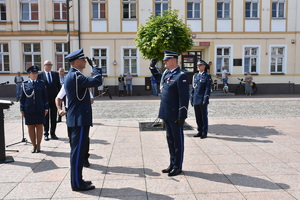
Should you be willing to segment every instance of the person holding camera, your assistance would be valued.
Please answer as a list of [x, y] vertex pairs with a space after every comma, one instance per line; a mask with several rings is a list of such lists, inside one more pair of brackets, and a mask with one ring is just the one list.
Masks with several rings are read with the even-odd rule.
[[207, 138], [208, 126], [208, 113], [207, 111], [211, 89], [211, 75], [208, 73], [204, 71], [207, 64], [205, 61], [201, 60], [197, 61], [197, 65], [199, 73], [196, 73], [193, 77], [192, 85], [193, 85], [191, 93], [191, 104], [194, 108], [198, 133], [193, 137], [199, 137], [202, 139]]
[[82, 73], [82, 71], [85, 67], [87, 61], [85, 60], [87, 59], [89, 63], [93, 63], [84, 55], [83, 49], [80, 49], [74, 52], [73, 52], [66, 56], [72, 66], [69, 71], [67, 75], [65, 80], [64, 85], [66, 92], [66, 96], [68, 99], [68, 109], [67, 126], [71, 128], [71, 152], [70, 156], [71, 172], [71, 186], [73, 191], [82, 191], [95, 189], [95, 186], [91, 185], [91, 181], [84, 181], [82, 177], [82, 172], [84, 160], [84, 156], [88, 147], [88, 143], [90, 126], [92, 126], [92, 114], [91, 101], [89, 93], [89, 87], [96, 87], [102, 84], [102, 73], [101, 68], [96, 67], [92, 67], [94, 75], [93, 77], [85, 77]]
[[182, 168], [184, 148], [184, 143], [183, 126], [187, 117], [188, 106], [189, 100], [189, 90], [188, 79], [187, 75], [183, 72], [182, 73], [178, 64], [178, 58], [179, 54], [176, 52], [165, 50], [164, 53], [165, 72], [162, 75], [155, 66], [157, 62], [157, 59], [152, 59], [150, 65], [150, 70], [153, 75], [158, 82], [160, 82], [161, 87], [161, 100], [159, 112], [159, 118], [163, 119], [165, 123], [166, 127], [166, 132], [167, 140], [170, 156], [170, 163], [168, 168], [162, 170], [163, 173], [168, 173], [168, 176], [176, 176], [182, 172]]

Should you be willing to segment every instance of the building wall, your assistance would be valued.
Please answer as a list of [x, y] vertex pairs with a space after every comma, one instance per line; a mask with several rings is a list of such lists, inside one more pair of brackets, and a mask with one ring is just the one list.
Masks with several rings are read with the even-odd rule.
[[[179, 10], [179, 16], [183, 18], [186, 23], [191, 25], [195, 38], [193, 38], [195, 44], [191, 51], [202, 51], [204, 60], [213, 62], [212, 75], [216, 76], [216, 46], [228, 45], [233, 49], [232, 59], [243, 59], [244, 46], [259, 46], [259, 66], [258, 75], [254, 75], [255, 82], [265, 86], [275, 84], [283, 85], [290, 84], [300, 85], [300, 13], [300, 2], [296, 0], [286, 0], [286, 19], [271, 19], [272, 0], [259, 0], [259, 18], [255, 20], [245, 19], [245, 0], [231, 0], [231, 18], [227, 20], [217, 20], [217, 1], [201, 0], [201, 18], [197, 20], [188, 20], [186, 11], [187, 7], [187, 1], [169, 0], [171, 8]], [[136, 32], [139, 24], [145, 24], [150, 15], [154, 12], [155, 0], [137, 0], [137, 20], [122, 20], [122, 0], [106, 0], [106, 20], [92, 20], [92, 6], [90, 0], [80, 0], [80, 25], [78, 19], [78, 0], [71, 1], [70, 18], [71, 52], [79, 48], [84, 48], [86, 56], [92, 56], [92, 47], [108, 47], [108, 72], [104, 83], [112, 87], [117, 86], [117, 78], [119, 74], [124, 73], [123, 66], [122, 47], [135, 47]], [[20, 17], [20, 5], [19, 0], [6, 0], [7, 18], [6, 22], [0, 22], [0, 43], [9, 43], [10, 72], [0, 73], [0, 83], [7, 81], [13, 83], [13, 79], [18, 71], [24, 72], [23, 49], [23, 42], [41, 42], [41, 59], [55, 61], [55, 42], [67, 42], [66, 27], [66, 22], [53, 21], [53, 5], [52, 1], [39, 0], [39, 21], [35, 23], [21, 22]], [[270, 75], [270, 49], [271, 45], [282, 45], [286, 47], [286, 66], [285, 73], [280, 75]], [[139, 53], [138, 60], [138, 73], [133, 80], [134, 87], [142, 89], [145, 84], [145, 77], [151, 76], [148, 68], [150, 60], [144, 60]], [[238, 84], [238, 79], [244, 76], [243, 66], [234, 66], [231, 63], [229, 83]], [[91, 70], [88, 66], [84, 71], [84, 75], [90, 75]], [[210, 46], [199, 46], [200, 42], [209, 42]], [[80, 26], [80, 42], [79, 39], [79, 24]], [[116, 61], [116, 66], [112, 63]]]

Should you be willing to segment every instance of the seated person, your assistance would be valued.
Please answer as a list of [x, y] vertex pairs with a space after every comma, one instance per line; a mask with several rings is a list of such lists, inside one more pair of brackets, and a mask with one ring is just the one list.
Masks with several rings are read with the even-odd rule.
[[229, 87], [228, 88], [228, 84], [227, 82], [224, 86], [223, 91], [224, 93], [228, 93]]
[[218, 82], [216, 78], [213, 82], [213, 90], [218, 90]]

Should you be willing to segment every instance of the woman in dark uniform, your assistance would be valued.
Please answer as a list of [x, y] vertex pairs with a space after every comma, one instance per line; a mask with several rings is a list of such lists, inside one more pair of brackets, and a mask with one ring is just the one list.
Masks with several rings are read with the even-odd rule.
[[22, 115], [25, 119], [25, 123], [28, 127], [28, 131], [31, 142], [33, 144], [33, 148], [32, 153], [40, 153], [40, 146], [43, 134], [43, 125], [45, 116], [48, 112], [49, 105], [48, 102], [47, 93], [46, 89], [45, 84], [42, 80], [37, 80], [38, 74], [38, 66], [31, 66], [27, 71], [29, 74], [29, 80], [22, 82], [22, 95], [20, 101], [20, 110]]

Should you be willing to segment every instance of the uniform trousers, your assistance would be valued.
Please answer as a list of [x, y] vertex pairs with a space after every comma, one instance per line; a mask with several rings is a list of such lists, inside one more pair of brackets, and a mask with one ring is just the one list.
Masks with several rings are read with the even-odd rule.
[[50, 102], [49, 103], [49, 111], [45, 117], [44, 130], [44, 136], [49, 136], [49, 116], [50, 118], [51, 124], [50, 133], [52, 137], [53, 135], [54, 137], [56, 128], [57, 122], [56, 120], [57, 116], [57, 108], [55, 104], [56, 103]]
[[[89, 156], [90, 156], [89, 152], [90, 144], [90, 138], [88, 138], [88, 142], [85, 155], [84, 158], [84, 160], [88, 161]], [[72, 127], [67, 127], [68, 136], [69, 140], [70, 147], [72, 148], [72, 139], [71, 141], [72, 137], [71, 139], [72, 131]], [[68, 108], [64, 108], [66, 109], [66, 119], [68, 114], [67, 113]]]
[[194, 105], [195, 116], [196, 118], [197, 128], [198, 132], [207, 134], [208, 130], [208, 115], [207, 110], [208, 106], [206, 105]]
[[184, 148], [184, 144], [183, 127], [178, 126], [175, 121], [173, 121], [165, 120], [166, 129], [168, 148], [169, 148], [170, 160], [170, 166], [175, 169], [182, 169], [183, 158]]
[[71, 129], [71, 152], [70, 156], [71, 172], [71, 185], [73, 189], [81, 187], [85, 184], [84, 183], [82, 176], [83, 162], [88, 144], [89, 132], [90, 126], [79, 126], [75, 127], [70, 127]]

